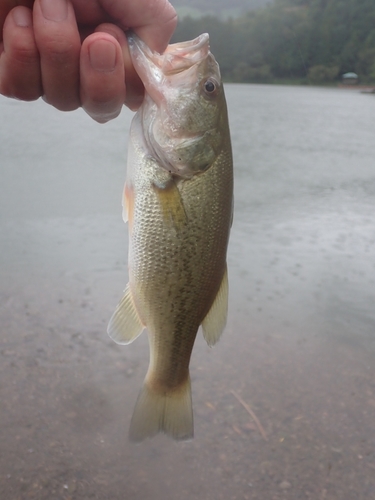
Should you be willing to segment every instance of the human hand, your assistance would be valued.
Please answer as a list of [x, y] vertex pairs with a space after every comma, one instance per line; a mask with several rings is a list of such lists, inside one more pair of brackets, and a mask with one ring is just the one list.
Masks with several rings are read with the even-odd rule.
[[0, 94], [27, 101], [37, 99], [42, 96], [50, 104], [60, 110], [67, 111], [82, 107], [95, 120], [102, 123], [117, 117], [124, 103], [133, 110], [138, 108], [143, 98], [143, 86], [132, 65], [124, 31], [130, 28], [154, 50], [163, 53], [175, 28], [177, 20], [175, 9], [165, 0], [71, 0], [0, 0]]

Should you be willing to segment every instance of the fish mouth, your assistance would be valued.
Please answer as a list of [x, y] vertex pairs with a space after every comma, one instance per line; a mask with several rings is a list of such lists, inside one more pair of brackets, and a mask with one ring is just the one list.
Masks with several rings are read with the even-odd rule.
[[209, 53], [209, 35], [205, 33], [190, 41], [182, 42], [169, 45], [163, 55], [163, 60], [161, 68], [165, 75], [175, 74], [184, 71], [206, 59]]
[[127, 37], [130, 54], [134, 67], [146, 89], [146, 92], [156, 104], [160, 104], [164, 99], [164, 93], [174, 79], [174, 85], [187, 87], [194, 81], [200, 64], [208, 58], [210, 53], [209, 39], [209, 35], [205, 33], [190, 41], [182, 42], [169, 45], [163, 54], [153, 51], [133, 32], [128, 32]]
[[[180, 42], [168, 45], [164, 53], [160, 54], [151, 50], [134, 32], [129, 32], [127, 36], [129, 48], [133, 63], [142, 80], [143, 76], [139, 70], [143, 73], [142, 69], [148, 64], [160, 81], [162, 75], [166, 76], [176, 74], [182, 72], [203, 61], [208, 55], [210, 50], [209, 43], [209, 35], [205, 33], [190, 41]], [[149, 74], [144, 76], [150, 76]]]

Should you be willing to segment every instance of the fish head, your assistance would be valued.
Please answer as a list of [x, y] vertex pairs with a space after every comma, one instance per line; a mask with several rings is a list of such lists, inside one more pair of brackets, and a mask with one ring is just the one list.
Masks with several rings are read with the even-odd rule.
[[163, 54], [151, 51], [147, 45], [135, 35], [131, 34], [128, 39], [131, 56], [135, 67], [145, 87], [146, 97], [140, 111], [143, 116], [143, 132], [149, 151], [158, 160], [158, 164], [174, 175], [184, 178], [188, 178], [205, 171], [213, 164], [221, 149], [223, 131], [226, 127], [220, 125], [227, 123], [227, 111], [219, 67], [210, 51], [208, 34], [203, 34], [191, 41], [169, 45]]

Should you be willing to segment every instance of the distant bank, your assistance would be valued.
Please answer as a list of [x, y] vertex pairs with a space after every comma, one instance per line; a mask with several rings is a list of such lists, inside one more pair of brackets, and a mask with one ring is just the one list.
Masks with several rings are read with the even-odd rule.
[[[212, 50], [219, 62], [224, 79], [233, 82], [267, 83], [322, 84], [340, 84], [344, 73], [352, 72], [358, 74], [358, 83], [362, 85], [375, 85], [375, 22], [375, 4], [374, 0], [302, 0], [275, 0], [271, 2], [264, 0], [237, 0], [230, 3], [233, 15], [225, 18], [228, 8], [228, 2], [223, 0], [207, 0], [203, 4], [197, 0], [171, 0], [182, 14], [187, 9], [197, 9], [202, 15], [182, 15], [172, 41], [188, 40], [209, 31]], [[211, 11], [211, 15], [204, 14]]]

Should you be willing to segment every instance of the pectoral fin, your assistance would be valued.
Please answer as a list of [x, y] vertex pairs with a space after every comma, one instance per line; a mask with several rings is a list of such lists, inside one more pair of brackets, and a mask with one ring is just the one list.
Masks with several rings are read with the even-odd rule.
[[171, 221], [176, 229], [177, 229], [187, 222], [187, 217], [179, 189], [178, 188], [175, 181], [171, 178], [166, 184], [161, 187], [155, 184], [154, 185], [154, 189], [158, 196], [158, 200], [160, 205], [164, 221], [168, 222]]
[[131, 231], [133, 223], [134, 201], [134, 188], [130, 185], [127, 182], [124, 187], [122, 201], [122, 205], [123, 209], [122, 216], [124, 223], [129, 222], [129, 228]]
[[224, 274], [219, 290], [209, 311], [202, 323], [203, 335], [208, 345], [213, 346], [219, 339], [226, 325], [228, 305], [228, 278], [227, 269], [226, 267]]
[[141, 320], [135, 307], [129, 284], [128, 283], [123, 296], [109, 322], [107, 330], [108, 335], [118, 344], [128, 344], [132, 342], [140, 335], [144, 328]]
[[123, 206], [122, 216], [124, 223], [127, 223], [128, 219], [127, 201], [126, 198], [126, 188], [127, 190], [126, 183], [124, 186], [122, 198], [122, 208]]

